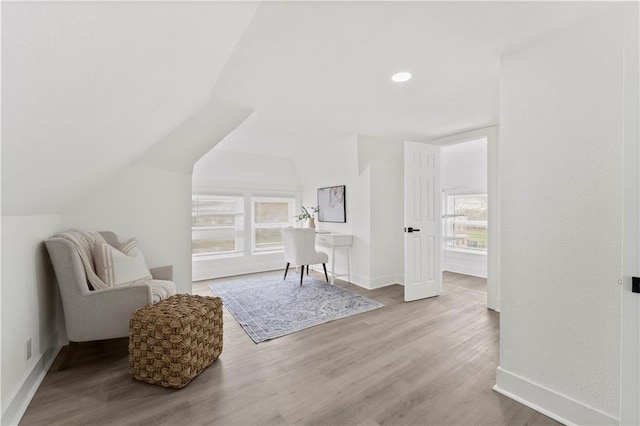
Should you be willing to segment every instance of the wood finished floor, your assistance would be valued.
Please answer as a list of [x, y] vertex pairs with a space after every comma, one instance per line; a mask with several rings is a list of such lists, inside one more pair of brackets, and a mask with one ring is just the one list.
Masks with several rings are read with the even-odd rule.
[[468, 290], [480, 293], [482, 293], [486, 299], [487, 289], [487, 279], [472, 276], [459, 274], [446, 271], [443, 274], [443, 283], [450, 287], [454, 287]]
[[[182, 390], [172, 390], [137, 382], [128, 374], [127, 339], [82, 344], [69, 369], [58, 373], [59, 356], [32, 401], [20, 424], [27, 425], [109, 424], [198, 425], [202, 424], [235, 425], [305, 424], [314, 425], [505, 425], [558, 424], [552, 420], [518, 403], [492, 391], [498, 359], [498, 313], [486, 310], [486, 297], [477, 283], [457, 274], [446, 274], [443, 294], [439, 297], [408, 303], [403, 303], [403, 288], [398, 285], [368, 291], [341, 281], [335, 283], [384, 304], [384, 308], [314, 327], [256, 345], [225, 309], [224, 316], [224, 349], [220, 358]], [[206, 282], [194, 283], [194, 293], [210, 295]]]

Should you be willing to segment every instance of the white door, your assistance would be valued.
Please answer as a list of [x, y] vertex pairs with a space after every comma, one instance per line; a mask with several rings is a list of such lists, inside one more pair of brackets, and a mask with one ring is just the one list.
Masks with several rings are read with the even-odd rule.
[[441, 291], [441, 267], [440, 263], [441, 249], [441, 213], [440, 166], [440, 148], [436, 146], [412, 142], [405, 142], [404, 149], [404, 196], [405, 225], [404, 244], [405, 253], [404, 270], [404, 290], [405, 302], [439, 295]]

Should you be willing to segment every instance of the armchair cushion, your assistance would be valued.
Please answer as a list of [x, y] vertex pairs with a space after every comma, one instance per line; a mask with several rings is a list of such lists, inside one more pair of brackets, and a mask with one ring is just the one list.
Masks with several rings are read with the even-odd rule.
[[176, 294], [177, 292], [176, 286], [174, 282], [165, 280], [152, 279], [147, 281], [138, 281], [131, 284], [136, 285], [141, 283], [150, 285], [151, 290], [152, 294], [152, 302], [155, 303], [161, 300], [167, 299], [169, 297]]
[[94, 245], [93, 254], [96, 271], [96, 273], [101, 280], [110, 287], [127, 284], [142, 280], [150, 280], [152, 277], [146, 264], [144, 256], [138, 247], [135, 238], [120, 246], [120, 251], [108, 244], [100, 243]]
[[154, 280], [158, 280], [173, 281], [173, 266], [171, 265], [159, 266], [161, 267], [150, 268], [150, 272]]

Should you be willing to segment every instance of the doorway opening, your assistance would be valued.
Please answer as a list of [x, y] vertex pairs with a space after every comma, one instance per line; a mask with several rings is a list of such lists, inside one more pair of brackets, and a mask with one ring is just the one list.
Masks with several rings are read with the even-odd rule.
[[499, 228], [498, 141], [495, 126], [433, 140], [429, 144], [406, 141], [404, 148], [404, 284], [405, 302], [440, 295], [442, 288], [442, 272], [446, 271], [486, 280], [486, 292], [487, 308], [496, 311], [500, 310], [499, 271], [500, 247]]
[[481, 293], [487, 294], [488, 210], [487, 181], [487, 138], [483, 137], [472, 141], [448, 145], [441, 148], [440, 156], [441, 160], [442, 221], [441, 266], [443, 284]]

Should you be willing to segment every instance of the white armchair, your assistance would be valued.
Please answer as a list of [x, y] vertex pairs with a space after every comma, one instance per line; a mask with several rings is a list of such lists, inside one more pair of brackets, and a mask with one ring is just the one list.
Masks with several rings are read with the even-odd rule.
[[[77, 348], [79, 342], [117, 338], [128, 336], [129, 320], [131, 313], [137, 309], [153, 303], [154, 299], [151, 284], [141, 283], [128, 286], [114, 287], [95, 291], [90, 289], [85, 268], [76, 248], [69, 240], [54, 237], [45, 241], [55, 272], [63, 305], [67, 337], [70, 342], [59, 370], [67, 367]], [[154, 280], [172, 281], [173, 266], [165, 266], [158, 268], [151, 268], [150, 272]], [[118, 247], [117, 238], [113, 232], [100, 232], [108, 244]]]
[[310, 228], [282, 228], [282, 233], [284, 245], [286, 267], [284, 275], [285, 280], [290, 265], [301, 266], [300, 281], [300, 285], [302, 285], [305, 266], [307, 267], [307, 276], [309, 272], [309, 265], [322, 264], [324, 270], [326, 281], [329, 282], [326, 266], [328, 259], [327, 253], [315, 251], [315, 230]]

